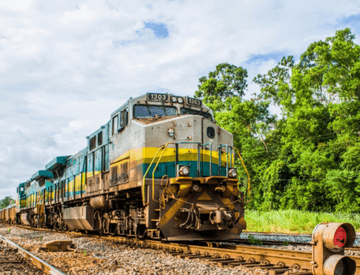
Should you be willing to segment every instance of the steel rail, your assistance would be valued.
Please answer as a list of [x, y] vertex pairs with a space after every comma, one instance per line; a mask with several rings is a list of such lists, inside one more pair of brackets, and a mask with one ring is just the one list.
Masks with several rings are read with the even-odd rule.
[[[222, 265], [251, 267], [258, 268], [267, 269], [270, 275], [273, 274], [283, 273], [286, 269], [291, 270], [291, 268], [299, 268], [303, 271], [295, 272], [291, 272], [291, 274], [311, 274], [312, 262], [312, 252], [261, 247], [257, 246], [235, 245], [208, 243], [211, 246], [206, 246], [166, 242], [162, 242], [157, 240], [148, 240], [130, 239], [126, 237], [116, 236], [99, 236], [99, 238], [118, 241], [122, 244], [144, 248], [159, 249], [182, 258], [197, 259], [202, 259]], [[356, 262], [357, 271], [354, 275], [360, 275], [360, 256], [348, 256]], [[213, 245], [218, 245], [221, 247], [210, 247]]]
[[44, 272], [51, 275], [66, 275], [66, 274], [54, 267], [44, 261], [38, 257], [32, 254], [18, 245], [1, 235], [0, 236], [0, 240], [7, 243], [12, 246], [15, 247], [22, 256], [27, 259], [38, 268]]
[[[311, 273], [312, 263], [312, 252], [261, 247], [255, 246], [235, 245], [208, 243], [210, 246], [193, 245], [177, 243], [168, 243], [155, 240], [146, 240], [130, 239], [126, 237], [116, 236], [99, 236], [99, 238], [118, 241], [122, 244], [144, 248], [159, 249], [182, 258], [197, 259], [202, 259], [222, 265], [237, 266], [242, 265], [248, 267], [267, 269], [270, 274], [276, 274], [281, 271], [283, 273], [285, 269], [298, 268], [306, 271], [299, 271], [298, 274], [313, 274]], [[360, 257], [356, 256], [349, 256], [356, 262], [357, 270], [356, 275], [360, 275]], [[211, 245], [218, 245], [221, 247], [211, 247]], [[292, 272], [291, 274], [297, 274], [297, 273]]]
[[[256, 239], [262, 242], [262, 245], [269, 245], [286, 246], [290, 245], [299, 246], [311, 246], [311, 243], [309, 242], [287, 241], [269, 240]], [[252, 244], [250, 243], [252, 242], [247, 239], [238, 239], [236, 240], [226, 241], [230, 243], [241, 244]]]
[[[279, 272], [283, 273], [291, 267], [299, 267], [304, 270], [309, 270], [308, 273], [300, 272], [297, 274], [313, 274], [310, 272], [312, 265], [312, 252], [263, 247], [264, 246], [254, 246], [212, 242], [204, 243], [205, 245], [197, 244], [166, 242], [158, 240], [129, 238], [124, 236], [96, 235], [77, 232], [62, 231], [56, 230], [57, 233], [71, 234], [77, 237], [85, 237], [103, 239], [114, 241], [120, 244], [143, 248], [162, 250], [180, 258], [197, 259], [201, 259], [221, 265], [238, 266], [242, 265], [248, 267], [267, 269], [270, 275], [275, 275]], [[356, 271], [355, 275], [360, 275], [360, 256], [348, 256], [356, 262]], [[55, 232], [52, 229], [36, 228], [21, 226], [20, 227], [36, 231], [44, 231]]]

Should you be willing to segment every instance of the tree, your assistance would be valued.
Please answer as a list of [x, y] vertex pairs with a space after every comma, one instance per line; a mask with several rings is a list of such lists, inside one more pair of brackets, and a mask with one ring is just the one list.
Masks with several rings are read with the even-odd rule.
[[216, 70], [212, 72], [209, 72], [208, 77], [204, 76], [199, 79], [198, 89], [195, 93], [195, 97], [198, 98], [203, 99], [204, 103], [206, 104], [215, 111], [224, 107], [223, 104], [226, 99], [227, 98], [236, 96], [241, 98], [245, 94], [245, 90], [247, 87], [246, 79], [248, 75], [247, 74], [247, 70], [241, 67], [237, 67], [237, 66], [226, 63], [221, 63], [216, 66]]
[[15, 200], [13, 200], [10, 196], [6, 196], [3, 200], [0, 201], [0, 209], [2, 209], [14, 204], [15, 204]]
[[[334, 36], [312, 43], [295, 63], [293, 56], [283, 57], [278, 64], [266, 74], [257, 76], [254, 80], [260, 87], [260, 93], [248, 101], [242, 98], [245, 92], [247, 73], [246, 69], [225, 63], [216, 66], [216, 70], [199, 79], [198, 89], [195, 94], [213, 109], [217, 123], [234, 135], [234, 145], [240, 149], [252, 178], [253, 196], [250, 206], [259, 210], [282, 209], [299, 209], [315, 211], [360, 211], [360, 161], [359, 157], [360, 149], [360, 46], [354, 43], [355, 37], [348, 28], [336, 32]], [[269, 103], [280, 107], [282, 114], [281, 119], [269, 114]], [[246, 176], [239, 169], [240, 177]]]
[[[260, 169], [261, 165], [260, 161], [262, 161], [271, 155], [267, 152], [266, 145], [262, 139], [264, 135], [275, 121], [275, 117], [270, 115], [268, 109], [269, 105], [269, 101], [258, 98], [257, 99], [245, 100], [243, 98], [247, 84], [246, 85], [247, 69], [226, 63], [223, 63], [216, 66], [216, 70], [209, 73], [208, 77], [200, 77], [199, 82], [198, 89], [195, 93], [195, 97], [200, 98], [213, 110], [215, 119], [220, 126], [233, 134], [234, 138], [234, 146], [237, 147], [242, 154], [248, 169], [252, 177], [256, 175], [256, 170]], [[247, 176], [242, 166], [238, 163], [239, 176], [246, 182]]]
[[[262, 205], [269, 205], [273, 208], [294, 208], [310, 210], [326, 210], [359, 211], [360, 180], [358, 174], [359, 160], [355, 156], [358, 151], [360, 124], [360, 47], [354, 43], [354, 37], [349, 29], [336, 32], [335, 36], [311, 44], [301, 56], [297, 65], [291, 56], [282, 59], [277, 66], [265, 75], [259, 75], [253, 80], [261, 86], [260, 98], [269, 100], [281, 108], [283, 116], [281, 125], [280, 153], [263, 174], [268, 181], [268, 187], [263, 190], [264, 196]], [[279, 175], [285, 176], [283, 189], [276, 183], [279, 179]], [[274, 196], [274, 192], [281, 192], [279, 197]]]

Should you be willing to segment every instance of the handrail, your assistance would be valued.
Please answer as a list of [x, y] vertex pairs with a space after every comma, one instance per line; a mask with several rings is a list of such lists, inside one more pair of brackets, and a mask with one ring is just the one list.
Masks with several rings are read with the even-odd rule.
[[[176, 145], [176, 159], [178, 159], [178, 145], [181, 144], [197, 144], [197, 175], [199, 178], [200, 174], [200, 168], [201, 170], [200, 163], [200, 147], [202, 147], [202, 146], [201, 142], [191, 141], [182, 141], [184, 142], [180, 142], [172, 143]], [[176, 160], [176, 170], [177, 168], [178, 160], [177, 162]], [[178, 176], [178, 171], [176, 171], [176, 175]]]
[[[153, 170], [152, 177], [152, 199], [155, 201], [154, 195], [155, 196], [154, 192], [155, 186], [155, 172], [169, 144], [175, 144], [176, 146], [176, 155], [178, 155], [178, 149], [177, 145], [180, 144], [198, 144], [198, 151], [201, 151], [199, 150], [199, 145], [201, 145], [201, 143], [199, 142], [167, 142], [166, 144], [161, 146], [156, 153], [143, 178], [143, 204], [146, 205], [145, 196], [145, 179], [154, 161], [157, 156], [158, 152], [162, 149], [164, 149], [160, 156], [159, 157], [157, 162]], [[200, 168], [200, 163], [199, 152], [198, 153], [198, 173]]]
[[212, 174], [212, 143], [210, 142], [200, 145], [203, 147], [207, 147], [205, 146], [210, 145], [210, 154], [209, 169], [209, 175], [211, 178]]
[[[200, 142], [188, 142], [168, 142], [164, 145], [160, 146], [157, 151], [145, 173], [143, 177], [142, 194], [143, 205], [145, 206], [147, 204], [145, 196], [145, 180], [150, 170], [152, 165], [159, 154], [160, 150], [164, 149], [163, 150], [157, 161], [152, 173], [152, 198], [155, 202], [155, 192], [154, 194], [155, 186], [155, 173], [158, 166], [169, 144], [173, 144], [176, 145], [176, 157], [178, 154], [178, 144], [198, 144], [198, 173], [200, 168], [199, 165], [200, 159], [199, 155], [200, 149], [210, 144], [210, 160], [209, 164], [210, 176], [212, 176], [212, 144], [210, 143], [201, 144]], [[233, 160], [234, 148], [237, 152], [243, 166], [248, 176], [248, 188], [246, 194], [250, 199], [251, 191], [250, 180], [250, 176], [247, 170], [240, 153], [238, 149], [229, 145], [223, 144], [219, 144], [219, 175], [221, 175], [221, 150], [222, 147], [226, 147], [226, 172], [228, 175], [229, 165], [233, 168], [234, 164]], [[230, 161], [228, 160], [230, 156]]]
[[221, 172], [222, 156], [221, 157], [222, 150], [221, 152], [222, 147], [226, 147], [226, 176], [228, 175], [229, 171], [229, 154], [230, 156], [230, 166], [232, 167], [234, 166], [232, 161], [233, 159], [233, 151], [232, 153], [233, 148], [231, 145], [223, 144], [219, 144], [218, 149], [218, 175], [221, 176]]
[[[245, 204], [249, 202], [250, 201], [251, 193], [251, 179], [249, 174], [244, 163], [243, 158], [242, 158], [240, 153], [238, 149], [235, 146], [234, 149], [236, 149], [237, 152], [241, 162], [244, 168], [246, 173], [247, 173], [248, 179], [248, 187], [246, 193], [246, 197], [247, 201], [246, 200]], [[248, 194], [249, 197], [247, 197]]]
[[164, 145], [163, 145], [159, 147], [149, 166], [143, 177], [142, 196], [143, 203], [144, 207], [146, 205], [145, 192], [145, 179], [155, 159], [156, 158], [159, 151], [164, 148]]
[[160, 161], [164, 154], [166, 150], [168, 145], [170, 144], [174, 144], [174, 142], [168, 142], [164, 147], [164, 149], [162, 153], [158, 159], [158, 160], [153, 170], [152, 177], [152, 198], [154, 202], [155, 200], [154, 196], [155, 182], [155, 172], [159, 163], [160, 163]]

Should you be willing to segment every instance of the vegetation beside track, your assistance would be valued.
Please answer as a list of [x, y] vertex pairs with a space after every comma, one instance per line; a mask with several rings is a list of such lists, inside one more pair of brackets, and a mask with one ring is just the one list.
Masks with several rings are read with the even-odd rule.
[[[350, 29], [338, 30], [335, 35], [324, 40], [311, 43], [301, 56], [284, 56], [277, 65], [265, 74], [254, 77], [252, 85], [259, 85], [258, 90], [249, 101], [245, 96], [248, 85], [248, 74], [245, 68], [225, 63], [216, 66], [216, 70], [201, 78], [195, 95], [214, 111], [215, 119], [219, 125], [234, 135], [234, 144], [240, 151], [251, 178], [251, 199], [248, 205], [249, 209], [254, 209], [263, 211], [296, 209], [297, 210], [323, 212], [360, 213], [360, 127], [360, 47]], [[304, 212], [304, 222], [294, 220], [294, 225], [283, 226], [290, 231], [300, 230], [306, 232], [316, 224], [307, 221], [308, 212]], [[238, 161], [239, 177], [246, 188], [247, 174]], [[344, 216], [338, 213], [333, 216], [325, 214], [324, 219], [331, 219]], [[275, 106], [279, 116], [274, 115], [269, 111]], [[260, 220], [260, 226], [266, 226], [266, 220]], [[348, 221], [357, 220], [350, 216], [346, 216]], [[309, 220], [322, 219], [313, 217], [310, 213]], [[281, 223], [288, 223], [285, 218]]]
[[360, 231], [360, 214], [336, 213], [323, 213], [303, 211], [295, 210], [263, 211], [247, 210], [245, 214], [247, 225], [247, 231], [256, 232], [288, 233], [298, 233], [311, 234], [314, 228], [318, 223], [325, 222], [344, 222], [351, 223], [359, 233]]

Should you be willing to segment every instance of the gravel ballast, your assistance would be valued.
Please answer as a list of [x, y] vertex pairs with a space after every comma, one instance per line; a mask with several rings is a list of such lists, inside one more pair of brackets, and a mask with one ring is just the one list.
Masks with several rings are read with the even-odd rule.
[[[245, 268], [238, 267], [234, 268], [220, 267], [214, 264], [198, 260], [181, 259], [159, 250], [134, 248], [119, 244], [115, 241], [98, 238], [78, 236], [69, 234], [48, 232], [44, 231], [36, 231], [15, 227], [2, 225], [0, 228], [0, 234], [26, 249], [50, 264], [58, 268], [67, 274], [85, 275], [86, 274], [188, 274], [224, 274], [228, 275], [233, 274], [255, 274]], [[44, 252], [39, 249], [43, 244], [54, 240], [71, 240], [75, 246], [77, 252]]]

